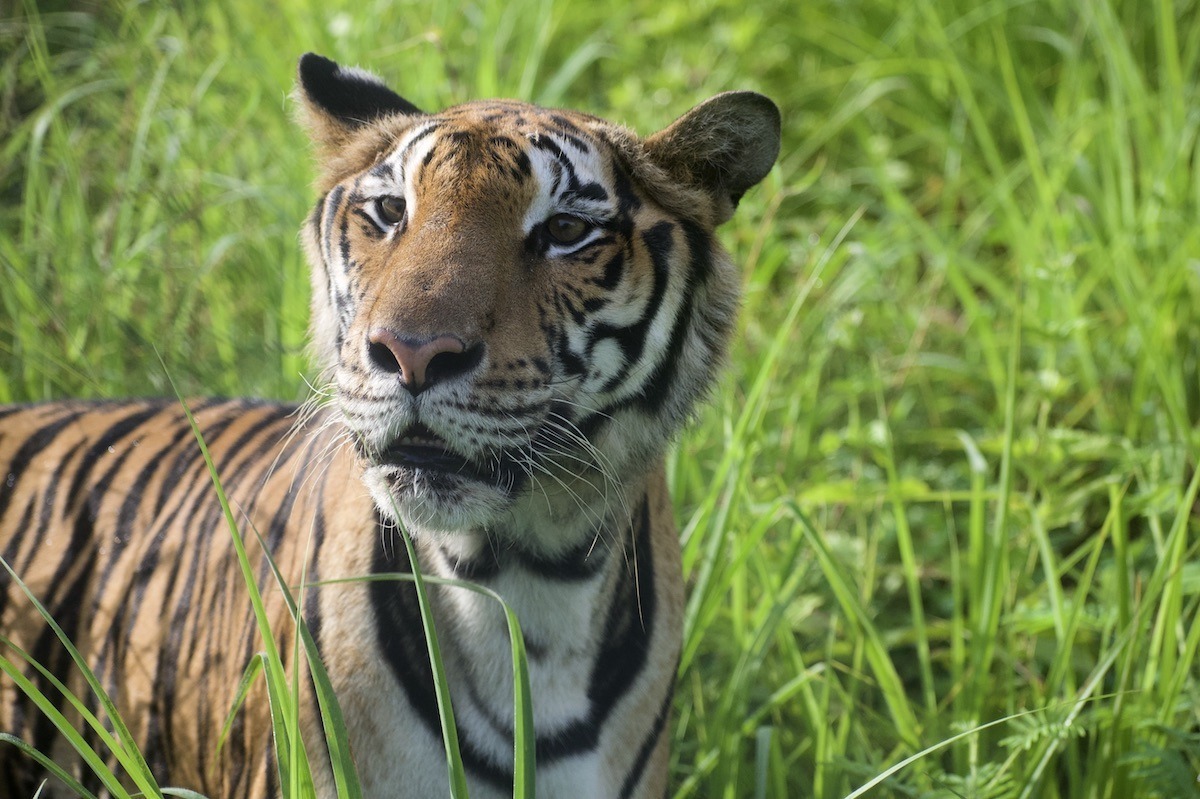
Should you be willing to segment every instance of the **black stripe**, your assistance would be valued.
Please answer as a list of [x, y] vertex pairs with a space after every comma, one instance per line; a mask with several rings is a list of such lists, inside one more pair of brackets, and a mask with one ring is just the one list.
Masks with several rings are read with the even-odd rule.
[[595, 285], [600, 288], [606, 290], [611, 290], [616, 287], [625, 273], [625, 254], [623, 249], [618, 249], [605, 265], [603, 277], [594, 281]]
[[568, 376], [583, 376], [588, 372], [587, 364], [571, 349], [569, 339], [565, 329], [559, 332], [555, 340], [555, 350], [559, 361]]
[[[291, 411], [290, 407], [277, 406], [266, 410], [272, 411], [257, 427], [253, 434], [246, 433], [233, 445], [232, 456], [242, 459], [232, 473], [221, 475], [222, 482], [232, 493], [244, 485], [263, 485], [250, 474], [253, 469], [268, 469], [272, 461], [270, 457], [280, 439], [270, 428], [287, 419]], [[192, 572], [196, 574], [237, 574], [236, 558], [228, 538], [222, 535], [224, 513], [214, 494], [204, 517], [197, 528], [206, 534], [197, 537], [196, 555]], [[214, 620], [227, 619], [223, 611], [232, 592], [222, 590], [219, 584], [212, 586], [207, 599], [202, 593], [186, 603], [185, 613], [190, 612], [192, 619], [201, 613]], [[220, 630], [204, 637], [204, 647], [192, 645], [181, 659], [183, 666], [190, 666], [199, 653], [201, 660], [200, 674], [212, 674], [213, 650], [220, 636]], [[197, 740], [211, 740], [209, 724], [212, 717], [209, 711], [210, 691], [200, 691], [199, 708], [195, 715]], [[197, 752], [200, 772], [206, 771], [209, 752]], [[251, 490], [242, 509], [248, 513], [258, 497]], [[214, 555], [220, 560], [214, 569], [207, 568]], [[178, 625], [181, 630], [186, 622], [182, 618]], [[262, 567], [268, 568], [264, 557]]]
[[[17, 734], [24, 729], [25, 719], [28, 710], [34, 710], [32, 701], [14, 703], [10, 710], [12, 727], [10, 731]], [[0, 573], [0, 617], [2, 615], [9, 596], [8, 585], [11, 579], [6, 569]], [[30, 503], [26, 507], [18, 528], [19, 531], [28, 531], [34, 508], [34, 504]], [[19, 762], [24, 762], [24, 755], [16, 754], [13, 759]], [[5, 560], [11, 564], [12, 555], [6, 552]], [[19, 534], [11, 546], [15, 547], [15, 543], [19, 538]], [[32, 794], [33, 785], [26, 792]], [[7, 752], [8, 747], [2, 749]]]
[[[164, 599], [171, 598], [183, 564], [187, 564], [186, 576], [180, 596], [175, 601], [167, 636], [161, 649], [153, 680], [156, 710], [161, 707], [165, 723], [160, 726], [160, 734], [166, 751], [174, 751], [174, 727], [186, 724], [187, 720], [171, 713], [170, 702], [176, 691], [183, 642], [182, 635], [188, 612], [203, 613], [203, 608], [193, 607], [192, 595], [218, 535], [217, 526], [223, 515], [214, 490], [202, 477], [206, 472], [197, 452], [192, 452], [201, 467], [195, 481], [197, 488], [184, 524], [176, 532], [181, 541], [181, 554], [170, 566]], [[291, 410], [278, 406], [262, 407], [267, 413], [244, 431], [226, 450], [227, 456], [223, 462], [214, 462], [223, 484], [232, 488], [237, 485], [241, 474], [261, 456], [261, 448], [246, 456], [242, 450], [268, 427], [279, 422]], [[227, 468], [238, 458], [244, 458], [234, 472], [228, 473]], [[211, 433], [204, 433], [205, 440], [211, 449], [215, 440]], [[203, 768], [204, 753], [196, 753], [199, 757]], [[204, 516], [197, 520], [197, 514], [204, 509]], [[135, 616], [139, 608], [134, 608], [131, 613]], [[196, 655], [193, 648], [188, 655]]]
[[[574, 164], [571, 159], [559, 146], [554, 140], [547, 136], [540, 136], [529, 139], [531, 145], [536, 148], [550, 153], [561, 167], [568, 179], [568, 190], [578, 191], [581, 186]], [[551, 194], [557, 193], [557, 183], [552, 189]]]
[[267, 746], [267, 751], [265, 756], [266, 764], [267, 797], [275, 797], [280, 795], [278, 773], [277, 775], [278, 767], [273, 746]]
[[[145, 464], [128, 486], [127, 492], [118, 511], [112, 531], [116, 539], [113, 543], [117, 550], [105, 565], [98, 579], [98, 585], [111, 587], [121, 592], [121, 598], [115, 607], [123, 609], [129, 602], [137, 580], [131, 581], [122, 586], [111, 586], [111, 575], [120, 559], [120, 552], [133, 541], [140, 540], [134, 528], [137, 514], [146, 498], [145, 491], [155, 472], [163, 467], [165, 457], [177, 448], [184, 437], [190, 434], [190, 427], [180, 424], [169, 441], [156, 451], [145, 455]], [[109, 633], [99, 647], [95, 670], [102, 680], [109, 670], [110, 660], [116, 656], [116, 643], [125, 639], [125, 628], [126, 616], [119, 612], [114, 615]], [[95, 597], [92, 604], [93, 613], [97, 612], [105, 596], [101, 594]], [[198, 403], [192, 413], [198, 413], [203, 409]], [[154, 519], [150, 519], [142, 526], [148, 528]], [[114, 681], [119, 670], [113, 669]]]
[[[96, 564], [94, 556], [98, 545], [95, 536], [95, 521], [112, 480], [135, 450], [131, 447], [123, 449], [89, 490], [81, 502], [75, 503], [75, 496], [82, 490], [93, 470], [110, 448], [158, 412], [159, 408], [153, 407], [132, 414], [110, 426], [85, 455], [76, 473], [66, 497], [67, 512], [74, 516], [71, 537], [50, 583], [50, 595], [41, 598], [69, 640], [79, 640], [85, 592], [95, 574]], [[64, 649], [53, 649], [58, 642], [56, 632], [48, 627], [37, 638], [32, 650], [34, 659], [48, 668], [51, 673], [65, 674], [70, 661], [70, 654]], [[34, 742], [49, 742], [54, 734], [54, 724], [44, 713], [38, 718], [34, 728]], [[53, 695], [49, 679], [39, 673], [35, 681], [43, 693]], [[79, 569], [74, 579], [64, 584], [72, 569]], [[64, 515], [63, 521], [68, 521], [71, 516]]]
[[489, 535], [485, 545], [475, 557], [463, 556], [447, 551], [444, 547], [440, 550], [455, 579], [476, 582], [486, 581], [495, 577], [501, 571], [501, 560]]
[[[36, 534], [29, 531], [35, 505], [31, 502], [27, 504], [16, 528], [16, 533], [3, 554], [4, 560], [19, 574], [23, 571], [16, 568], [12, 562], [15, 552], [23, 534]], [[3, 615], [9, 598], [9, 585], [11, 578], [6, 570], [0, 569], [0, 619]], [[30, 548], [36, 553], [38, 546]]]
[[[53, 517], [56, 511], [62, 510], [58, 505], [58, 492], [61, 485], [61, 478], [72, 465], [76, 456], [87, 443], [86, 439], [80, 439], [68, 449], [61, 458], [56, 458], [58, 468], [56, 476], [47, 480], [40, 494], [41, 506], [38, 515], [36, 526], [25, 534], [34, 536], [36, 542], [54, 529], [55, 522]], [[24, 574], [42, 549], [37, 546], [30, 546], [25, 557], [20, 563], [10, 563], [18, 574]], [[29, 495], [30, 508], [35, 506], [39, 498], [36, 490]], [[13, 538], [14, 545], [20, 542], [21, 538]]]
[[[632, 237], [634, 212], [640, 209], [643, 203], [635, 189], [633, 181], [623, 163], [619, 160], [615, 160], [611, 163], [613, 184], [618, 203], [618, 213], [617, 218], [622, 224], [621, 232], [627, 239]], [[602, 136], [606, 144], [611, 148], [616, 149], [612, 143]]]
[[[661, 704], [652, 726], [640, 746], [634, 761], [622, 785], [619, 799], [629, 799], [640, 781], [642, 774], [649, 759], [663, 732], [670, 714], [674, 692], [674, 681], [672, 680]], [[677, 667], [671, 671], [673, 675], [677, 671]]]
[[[156, 409], [136, 412], [109, 426], [101, 437], [94, 441], [77, 466], [64, 500], [62, 522], [69, 522], [74, 517], [69, 538], [47, 587], [47, 594], [39, 597], [69, 638], [78, 639], [84, 590], [95, 567], [92, 553], [95, 547], [93, 527], [99, 505], [113, 476], [133, 451], [131, 447], [121, 452], [107, 471], [90, 489], [82, 503], [75, 500], [108, 449], [155, 413]], [[54, 650], [58, 638], [48, 625], [35, 640], [31, 650], [34, 659], [55, 673], [65, 673], [69, 656], [65, 650]], [[52, 517], [57, 505], [57, 489], [67, 472], [59, 470], [48, 482], [43, 492], [43, 505], [38, 528], [31, 532], [40, 536], [50, 532], [57, 526]], [[34, 724], [34, 740], [39, 747], [48, 743], [53, 734], [53, 724], [47, 716], [39, 714]], [[49, 680], [40, 674], [33, 680], [42, 692], [52, 696]], [[87, 440], [72, 447], [63, 463], [67, 463]], [[75, 567], [80, 571], [68, 585], [63, 582]], [[30, 561], [39, 548], [33, 545], [30, 549]], [[18, 571], [23, 571], [29, 566], [25, 563], [18, 565]], [[0, 585], [8, 582], [7, 573]]]
[[[75, 474], [65, 499], [68, 508], [74, 504], [76, 498], [91, 475], [93, 468], [97, 466], [102, 456], [112, 447], [142, 425], [146, 421], [160, 412], [162, 406], [151, 406], [150, 408], [137, 411], [110, 425], [88, 450]], [[131, 450], [126, 450], [122, 455], [126, 457]]]
[[[601, 637], [601, 648], [593, 668], [588, 688], [590, 707], [587, 718], [573, 721], [560, 730], [538, 735], [537, 760], [543, 765], [596, 748], [601, 730], [617, 704], [628, 692], [644, 668], [652, 640], [656, 609], [656, 590], [651, 548], [649, 502], [643, 498], [637, 527], [634, 531], [634, 556], [612, 596]], [[636, 577], [631, 571], [636, 566]]]
[[[376, 624], [376, 638], [380, 650], [428, 734], [439, 740], [441, 733], [433, 680], [415, 588], [411, 582], [372, 581], [369, 588]], [[512, 791], [512, 768], [496, 764], [476, 749], [467, 737], [468, 731], [459, 724], [459, 744], [464, 766], [476, 777], [500, 790]], [[411, 572], [411, 567], [403, 546], [392, 540], [400, 534], [389, 521], [377, 516], [379, 532], [372, 570], [376, 574], [392, 572]]]
[[521, 548], [512, 550], [520, 566], [544, 579], [566, 582], [574, 582], [590, 579], [597, 575], [608, 562], [608, 550], [603, 543], [598, 543], [602, 534], [598, 532], [594, 538], [585, 540], [575, 547], [555, 556], [546, 556]]
[[372, 167], [369, 173], [371, 177], [389, 181], [394, 175], [394, 167], [390, 161], [384, 160]]
[[[126, 605], [126, 615], [132, 619], [139, 615], [147, 586], [157, 572], [162, 545], [172, 534], [185, 539], [198, 528], [196, 517], [206, 499], [215, 502], [214, 492], [208, 481], [200, 479], [208, 473], [199, 450], [190, 446], [182, 446], [167, 475], [154, 512], [150, 530], [151, 543], [134, 572], [135, 590], [133, 600]], [[210, 448], [241, 415], [245, 408], [241, 403], [230, 403], [219, 411], [220, 415], [201, 433]], [[164, 597], [171, 595], [182, 559], [178, 558], [170, 565]], [[163, 514], [166, 502], [178, 497], [178, 501], [169, 513]], [[177, 530], [174, 522], [182, 514], [191, 523], [183, 523]]]
[[656, 414], [660, 410], [670, 394], [676, 379], [680, 356], [692, 322], [694, 301], [699, 288], [703, 286], [712, 270], [712, 248], [710, 235], [693, 223], [681, 222], [690, 254], [689, 263], [688, 284], [684, 289], [685, 300], [676, 318], [667, 352], [646, 383], [640, 399], [642, 407]]
[[[172, 568], [173, 577], [178, 574], [181, 561], [189, 564], [182, 592], [175, 605], [169, 632], [163, 650], [163, 659], [168, 665], [165, 672], [160, 668], [156, 685], [166, 686], [165, 697], [173, 694], [177, 671], [175, 663], [182, 645], [182, 635], [186, 614], [191, 608], [191, 599], [197, 584], [197, 575], [203, 573], [213, 548], [207, 545], [217, 543], [220, 522], [225, 515], [212, 486], [204, 486], [207, 490], [197, 494], [194, 511], [187, 516], [191, 521], [185, 525], [184, 536], [193, 539], [185, 543], [183, 552]], [[264, 442], [260, 441], [248, 456], [244, 449], [267, 429], [285, 418], [278, 407], [255, 422], [229, 446], [224, 463], [214, 463], [223, 485], [231, 489], [238, 485], [246, 470], [257, 463], [264, 449]], [[201, 503], [206, 503], [204, 516], [197, 523], [196, 514], [202, 507]], [[232, 473], [226, 471], [237, 459], [242, 459]], [[265, 446], [268, 447], [278, 439], [268, 437]], [[192, 551], [187, 553], [188, 542]]]
[[596, 576], [608, 562], [607, 549], [596, 543], [602, 534], [597, 533], [596, 537], [584, 540], [578, 545], [558, 555], [546, 555], [532, 551], [518, 545], [500, 545], [489, 536], [485, 544], [475, 556], [462, 556], [442, 548], [440, 552], [456, 579], [479, 582], [493, 578], [503, 569], [515, 566], [530, 572], [543, 579], [570, 582], [582, 581]]
[[[301, 473], [293, 476], [266, 529], [264, 539], [266, 551], [274, 556], [288, 532], [296, 501], [308, 475]], [[295, 454], [301, 450], [294, 439], [280, 455], [275, 469], [285, 468]], [[308, 436], [304, 449], [304, 465], [311, 465], [312, 461], [311, 454], [318, 437]], [[261, 585], [269, 577], [270, 565], [265, 557], [258, 569], [258, 580]], [[323, 524], [323, 519], [318, 512], [318, 523]], [[314, 581], [318, 578], [309, 576], [309, 581]]]
[[[159, 520], [168, 501], [185, 495], [196, 482], [183, 479], [186, 473], [204, 462], [198, 458], [199, 452], [189, 445], [177, 448], [177, 454], [160, 487], [152, 515], [155, 520]], [[210, 443], [223, 433], [226, 427], [238, 418], [238, 414], [246, 409], [242, 402], [231, 401], [226, 403], [213, 402], [212, 406], [217, 417], [209, 429], [200, 431], [206, 442]], [[180, 416], [174, 420], [186, 434], [192, 432], [191, 426], [181, 411]], [[200, 421], [197, 412], [192, 413], [199, 427]], [[178, 506], [170, 518], [178, 511]]]
[[[163, 459], [180, 445], [181, 441], [191, 433], [190, 427], [180, 425], [165, 445], [152, 454], [146, 454], [143, 467], [130, 482], [117, 514], [113, 532], [118, 539], [117, 544], [122, 548], [132, 540], [135, 532], [134, 528], [137, 514], [142, 508], [146, 498], [145, 491], [153, 476], [164, 464]], [[107, 584], [112, 565], [117, 561], [115, 557], [101, 577], [101, 584]]]
[[441, 129], [442, 125], [438, 124], [430, 124], [409, 139], [404, 148], [397, 155], [397, 160], [403, 165], [416, 144], [435, 132]]
[[597, 325], [590, 336], [586, 357], [590, 360], [596, 341], [607, 338], [616, 341], [622, 351], [624, 363], [617, 373], [611, 376], [601, 390], [605, 392], [611, 391], [626, 379], [644, 350], [649, 328], [658, 315], [670, 276], [670, 259], [674, 246], [673, 234], [674, 224], [664, 220], [642, 234], [642, 241], [653, 265], [654, 280], [651, 295], [643, 312], [635, 324], [625, 327], [617, 327], [606, 324]]
[[[638, 526], [635, 532], [634, 557], [623, 572], [624, 579], [612, 599], [601, 638], [602, 648], [593, 670], [588, 693], [593, 705], [592, 716], [597, 727], [601, 726], [615, 705], [628, 690], [643, 669], [651, 643], [656, 611], [656, 593], [654, 563], [651, 548], [650, 512], [648, 499], [643, 498]], [[636, 567], [636, 575], [631, 572]]]
[[40, 427], [31, 434], [9, 462], [7, 469], [8, 473], [16, 476], [11, 485], [7, 479], [0, 481], [0, 519], [2, 519], [9, 503], [17, 491], [17, 486], [33, 458], [39, 453], [51, 446], [63, 430], [86, 412], [82, 409], [74, 409], [66, 415]]
[[[349, 213], [342, 217], [338, 230], [339, 239], [338, 237], [339, 253], [342, 261], [341, 265], [344, 273], [348, 272], [352, 267], [352, 260], [350, 254], [351, 245], [349, 235]], [[338, 292], [337, 301], [340, 312], [349, 304], [349, 299]]]
[[[197, 450], [182, 445], [166, 476], [146, 531], [150, 544], [132, 571], [130, 585], [126, 590], [126, 598], [121, 605], [121, 612], [114, 620], [113, 629], [105, 645], [111, 647], [113, 668], [119, 670], [122, 666], [130, 641], [123, 631], [134, 626], [142, 608], [145, 592], [158, 570], [161, 548], [173, 528], [174, 520], [189, 501], [195, 506], [201, 497], [212, 492], [200, 478], [203, 473], [203, 461]], [[166, 768], [167, 732], [162, 729], [161, 716], [169, 711], [165, 704], [156, 696], [150, 714], [147, 741], [148, 756], [153, 756], [152, 764]], [[202, 434], [209, 445], [217, 440], [242, 408], [241, 403], [230, 403], [217, 411], [218, 417]], [[179, 499], [173, 510], [164, 517], [162, 512], [168, 499], [172, 499], [177, 495]], [[172, 592], [175, 574], [172, 570], [164, 597]], [[190, 426], [182, 416], [178, 421], [183, 432], [190, 432]], [[195, 473], [185, 480], [185, 473], [190, 470]], [[178, 558], [171, 566], [177, 570]]]
[[608, 193], [600, 183], [593, 181], [564, 193], [563, 198], [574, 198], [586, 200], [602, 202], [608, 200]]
[[330, 244], [334, 222], [346, 189], [344, 185], [337, 185], [326, 195], [323, 219], [318, 228], [318, 232], [322, 250], [325, 254], [325, 261], [327, 265], [332, 261], [332, 252]]
[[324, 209], [325, 200], [327, 195], [323, 195], [317, 201], [307, 220], [307, 224], [313, 227], [319, 238], [321, 220]]

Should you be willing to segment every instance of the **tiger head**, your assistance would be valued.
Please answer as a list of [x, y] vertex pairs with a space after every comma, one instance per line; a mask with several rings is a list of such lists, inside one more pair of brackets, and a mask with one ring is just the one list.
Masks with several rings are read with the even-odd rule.
[[309, 53], [300, 62], [298, 96], [318, 156], [320, 200], [303, 228], [313, 272], [312, 340], [319, 364], [331, 373], [338, 406], [364, 466], [365, 480], [382, 513], [399, 518], [417, 534], [504, 528], [533, 514], [543, 520], [543, 545], [554, 549], [555, 528], [602, 509], [653, 464], [714, 380], [735, 320], [739, 275], [714, 236], [714, 227], [730, 217], [741, 195], [768, 173], [779, 151], [780, 116], [773, 102], [753, 92], [716, 95], [648, 139], [592, 116], [509, 101], [472, 102], [434, 114], [423, 113], [370, 74]]

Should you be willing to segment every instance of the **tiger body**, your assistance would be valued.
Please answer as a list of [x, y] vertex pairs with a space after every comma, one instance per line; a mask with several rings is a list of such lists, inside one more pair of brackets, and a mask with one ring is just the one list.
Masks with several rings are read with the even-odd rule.
[[[767, 99], [744, 92], [719, 96], [645, 141], [598, 118], [508, 101], [472, 103], [432, 115], [421, 113], [370, 75], [310, 55], [301, 61], [299, 94], [321, 167], [320, 199], [303, 229], [313, 277], [312, 347], [330, 382], [330, 407], [302, 417], [291, 406], [249, 401], [197, 401], [194, 412], [244, 531], [255, 531], [298, 596], [343, 711], [365, 797], [428, 797], [446, 794], [446, 767], [424, 634], [411, 583], [341, 579], [410, 571], [398, 524], [410, 533], [424, 574], [480, 583], [500, 594], [520, 618], [528, 654], [537, 745], [537, 792], [542, 797], [661, 797], [666, 789], [671, 699], [681, 640], [683, 592], [679, 552], [661, 454], [709, 386], [733, 326], [737, 296], [736, 271], [711, 232], [770, 167], [778, 148], [778, 113]], [[217, 740], [249, 660], [261, 645], [225, 520], [186, 420], [176, 402], [133, 401], [34, 405], [0, 409], [0, 521], [0, 553], [61, 623], [120, 708], [160, 782], [233, 799], [276, 795], [268, 703], [253, 691], [218, 756]], [[513, 682], [506, 619], [495, 600], [455, 586], [429, 586], [472, 797], [512, 794]], [[0, 576], [0, 632], [60, 676], [72, 673], [67, 657], [14, 582]], [[0, 680], [0, 727], [69, 762], [47, 723], [8, 679]], [[33, 795], [38, 772], [12, 750], [0, 754], [3, 795]], [[282, 653], [291, 654], [294, 632], [280, 592], [264, 589]], [[302, 720], [307, 746], [322, 739], [322, 725], [309, 701]], [[335, 796], [331, 773], [317, 751], [317, 797]], [[260, 547], [249, 545], [260, 587], [273, 583]]]

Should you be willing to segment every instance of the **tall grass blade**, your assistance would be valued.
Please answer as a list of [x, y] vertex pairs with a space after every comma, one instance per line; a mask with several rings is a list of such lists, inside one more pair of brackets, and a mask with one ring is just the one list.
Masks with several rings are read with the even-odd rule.
[[[396, 527], [404, 543], [411, 569], [411, 577], [417, 596], [432, 674], [444, 746], [447, 759], [450, 799], [467, 799], [468, 791], [465, 772], [459, 748], [457, 730], [448, 683], [436, 632], [432, 609], [414, 546], [408, 533], [401, 524], [397, 523]], [[399, 511], [393, 505], [393, 518], [399, 519]]]
[[14, 746], [26, 755], [35, 761], [49, 772], [80, 799], [96, 799], [95, 795], [86, 789], [60, 766], [47, 756], [24, 741], [7, 732], [0, 732], [0, 743], [7, 743]]
[[296, 627], [313, 683], [326, 736], [332, 770], [339, 799], [362, 799], [363, 794], [354, 764], [346, 724], [316, 642], [302, 616], [299, 605], [269, 551], [259, 531], [254, 529], [270, 568]]
[[229, 530], [243, 580], [246, 586], [262, 643], [265, 651], [259, 655], [263, 663], [273, 724], [274, 747], [281, 790], [284, 796], [292, 796], [293, 791], [312, 792], [311, 775], [303, 748], [295, 738], [298, 734], [297, 711], [288, 694], [289, 683], [245, 546], [213, 460], [198, 424], [186, 402], [179, 393], [169, 373], [166, 377], [182, 407], [199, 447]]
[[[111, 737], [105, 727], [88, 712], [85, 717], [91, 719], [93, 729], [99, 734], [138, 789], [151, 796], [158, 795], [158, 785], [132, 735], [122, 719], [115, 705], [84, 658], [46, 608], [4, 559], [0, 557], [0, 564], [29, 600], [69, 654], [103, 709], [113, 728], [116, 738]], [[56, 685], [77, 709], [83, 709], [82, 703], [42, 666], [31, 659], [25, 658]], [[37, 689], [23, 677], [18, 682], [22, 690]], [[63, 716], [50, 705], [54, 712], [53, 720], [61, 732], [65, 732], [58, 722]], [[36, 702], [45, 713], [48, 701], [38, 692], [41, 700]], [[90, 767], [95, 768], [94, 758], [85, 757]], [[12, 675], [10, 661], [4, 660], [9, 665], [4, 670]], [[10, 642], [4, 641], [9, 647], [19, 652]], [[103, 766], [104, 771], [110, 773], [107, 766]], [[76, 751], [80, 751], [73, 741]]]
[[[513, 665], [514, 685], [514, 799], [535, 799], [536, 741], [532, 711], [532, 698], [526, 651], [518, 617], [501, 595], [486, 587], [469, 582], [426, 575], [419, 579], [426, 583], [471, 591], [495, 600], [503, 610], [509, 634]], [[368, 576], [324, 579], [313, 583], [308, 587], [378, 581], [400, 581], [416, 583], [419, 577], [414, 573], [375, 573]]]

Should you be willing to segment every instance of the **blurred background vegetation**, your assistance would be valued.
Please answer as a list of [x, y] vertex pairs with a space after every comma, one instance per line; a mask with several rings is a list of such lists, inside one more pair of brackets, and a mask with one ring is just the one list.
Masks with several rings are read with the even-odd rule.
[[[691, 596], [675, 718], [674, 797], [841, 797], [882, 776], [870, 796], [1179, 798], [1200, 795], [1199, 532], [1195, 508], [1200, 448], [1200, 15], [1195, 0], [705, 0], [584, 4], [555, 0], [251, 2], [18, 2], [0, 3], [0, 401], [169, 393], [162, 365], [187, 392], [303, 399], [308, 282], [296, 231], [313, 198], [307, 140], [291, 122], [294, 63], [308, 49], [371, 69], [427, 110], [482, 96], [511, 96], [590, 111], [650, 133], [716, 91], [749, 87], [773, 97], [785, 113], [780, 164], [722, 233], [746, 273], [744, 318], [725, 380], [670, 460]], [[891, 774], [884, 770], [927, 747], [940, 747]]]

